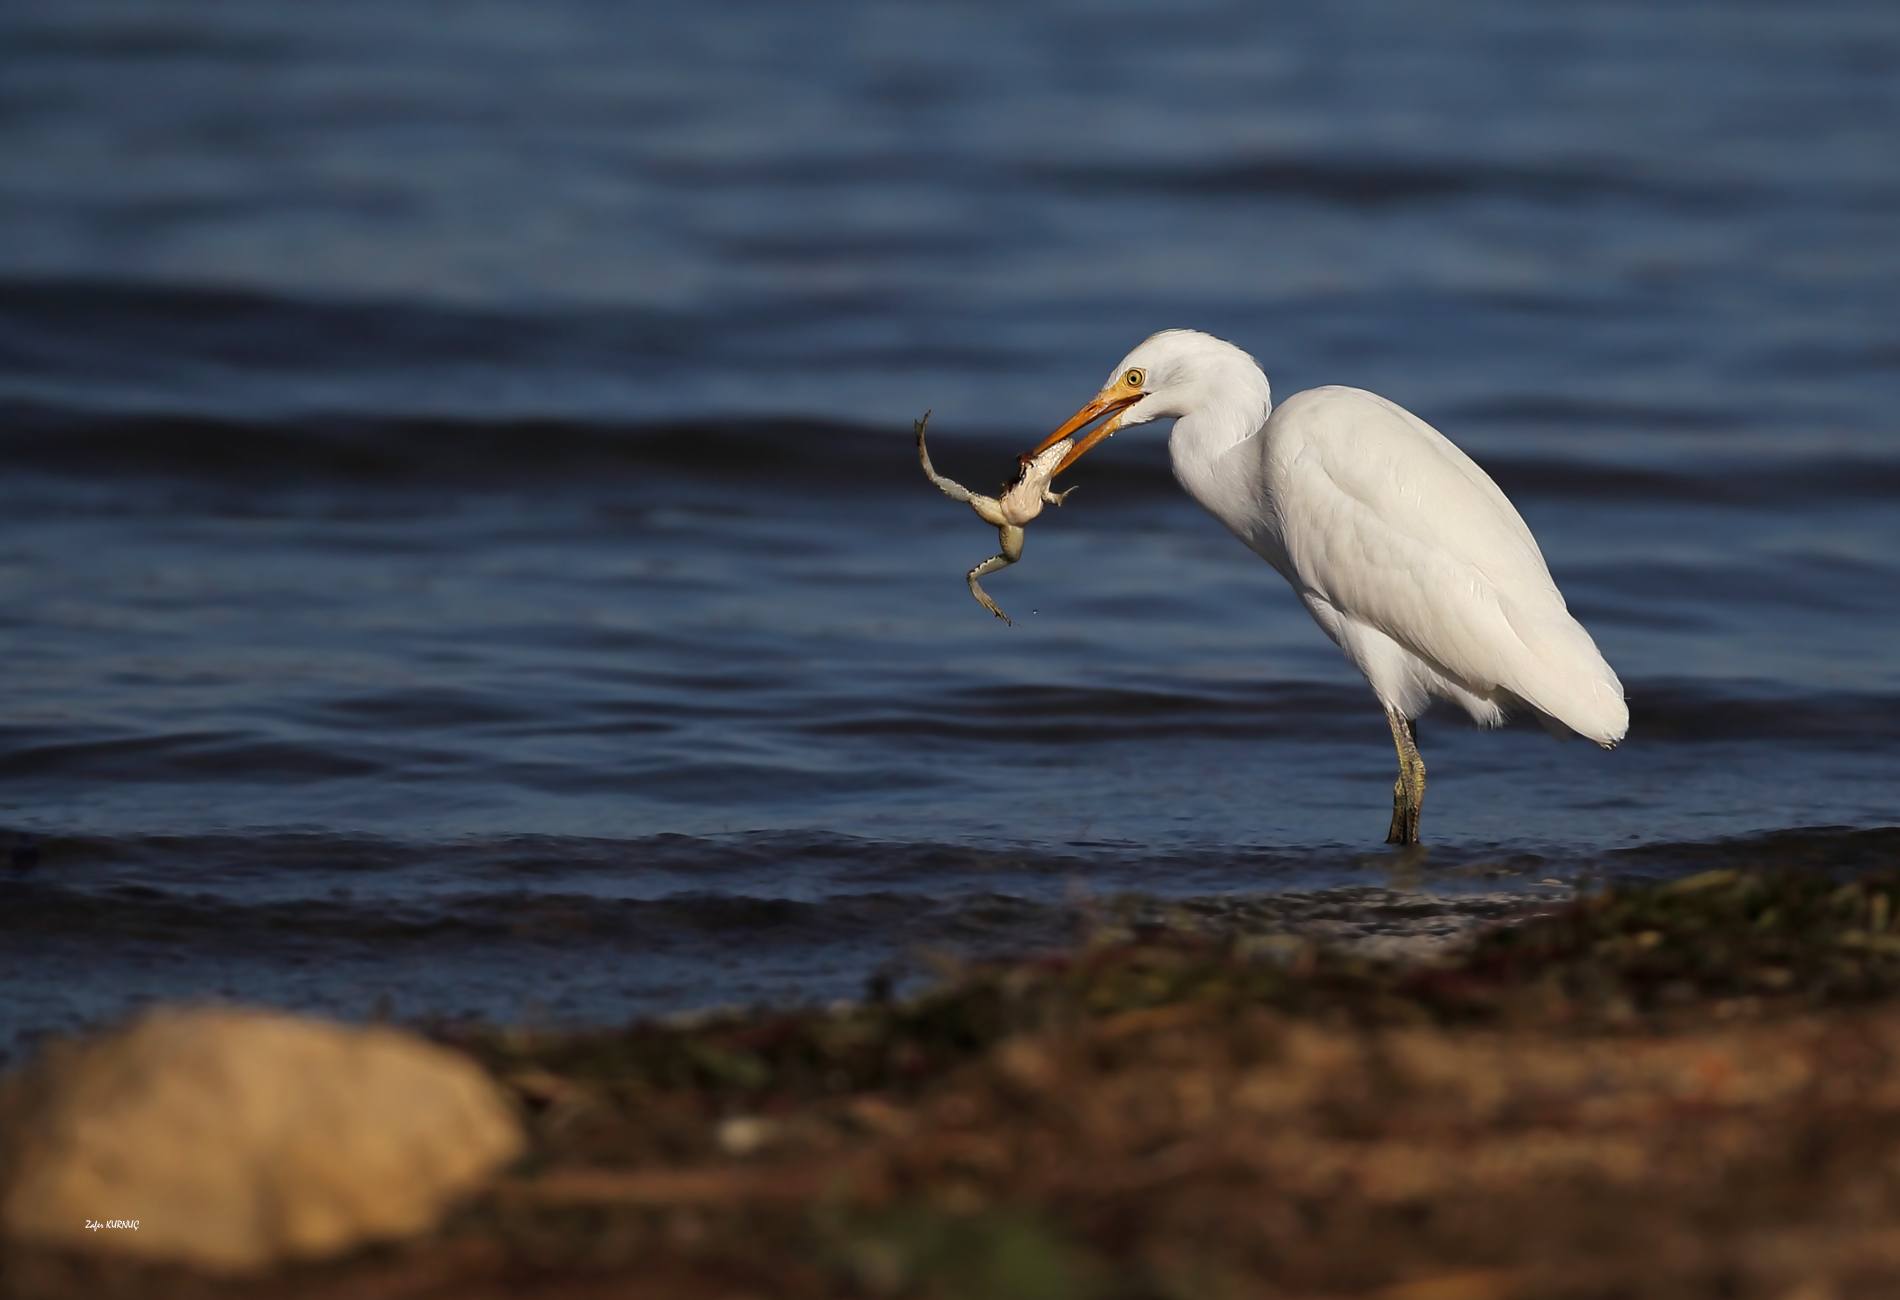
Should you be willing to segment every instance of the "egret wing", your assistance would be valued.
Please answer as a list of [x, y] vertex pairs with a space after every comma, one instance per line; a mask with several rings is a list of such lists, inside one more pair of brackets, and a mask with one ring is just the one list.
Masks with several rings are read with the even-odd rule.
[[1326, 388], [1296, 395], [1276, 409], [1270, 422], [1269, 473], [1291, 576], [1342, 613], [1372, 626], [1474, 693], [1485, 696], [1500, 687], [1587, 736], [1606, 742], [1620, 738], [1628, 724], [1621, 686], [1586, 631], [1570, 615], [1530, 531], [1504, 494], [1470, 458], [1425, 422], [1389, 401], [1358, 389]]

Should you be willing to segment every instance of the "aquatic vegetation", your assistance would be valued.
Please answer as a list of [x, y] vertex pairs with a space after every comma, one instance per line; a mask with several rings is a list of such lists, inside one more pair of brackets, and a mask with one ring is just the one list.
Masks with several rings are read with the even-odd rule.
[[730, 1096], [808, 1098], [880, 1089], [916, 1089], [1012, 1035], [1070, 1031], [1089, 1021], [1188, 1003], [1232, 1014], [1260, 1006], [1295, 1015], [1343, 1017], [1364, 1024], [1535, 1024], [1613, 1022], [1722, 1003], [1725, 1014], [1784, 1005], [1824, 1005], [1883, 997], [1900, 990], [1900, 874], [1871, 875], [1844, 883], [1817, 873], [1723, 870], [1657, 886], [1613, 887], [1496, 927], [1447, 961], [1426, 964], [1383, 961], [1275, 934], [1154, 924], [1104, 930], [1076, 950], [967, 966], [918, 997], [817, 1011], [734, 1012], [694, 1023], [645, 1022], [623, 1030], [547, 1035], [487, 1030], [462, 1039], [504, 1074], [531, 1066], [563, 1077]]

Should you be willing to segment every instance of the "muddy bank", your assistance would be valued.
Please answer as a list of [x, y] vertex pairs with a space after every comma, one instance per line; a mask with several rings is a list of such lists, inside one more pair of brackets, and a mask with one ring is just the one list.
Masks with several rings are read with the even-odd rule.
[[563, 1037], [462, 1028], [437, 1033], [478, 1057], [516, 1096], [534, 1134], [532, 1157], [428, 1240], [236, 1283], [13, 1249], [5, 1273], [11, 1295], [391, 1296], [1376, 1297], [1380, 1300], [1606, 1300], [1615, 1297], [1847, 1300], [1900, 1293], [1900, 877], [1765, 871], [1603, 891], [1406, 961], [1217, 915], [1104, 915], [1094, 940], [1069, 952], [963, 970], [928, 996], [825, 1012], [754, 1014]]

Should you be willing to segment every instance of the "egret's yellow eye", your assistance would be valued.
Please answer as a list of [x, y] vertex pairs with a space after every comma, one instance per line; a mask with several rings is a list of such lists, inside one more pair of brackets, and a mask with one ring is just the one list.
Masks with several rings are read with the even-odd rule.
[[1145, 372], [1137, 367], [1128, 371], [1124, 377], [1124, 383], [1131, 388], [1140, 388], [1145, 380]]

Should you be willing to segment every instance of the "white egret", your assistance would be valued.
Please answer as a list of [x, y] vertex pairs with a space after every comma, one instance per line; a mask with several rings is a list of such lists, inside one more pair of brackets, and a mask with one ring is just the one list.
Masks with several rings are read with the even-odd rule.
[[1399, 760], [1388, 843], [1416, 844], [1427, 770], [1416, 745], [1416, 719], [1434, 695], [1460, 706], [1481, 726], [1498, 726], [1513, 709], [1529, 709], [1559, 738], [1575, 732], [1609, 750], [1627, 734], [1628, 713], [1621, 684], [1586, 630], [1571, 616], [1528, 527], [1496, 484], [1449, 439], [1398, 405], [1367, 391], [1334, 385], [1303, 391], [1273, 407], [1267, 378], [1251, 356], [1229, 343], [1192, 330], [1167, 330], [1149, 337], [1123, 360], [1100, 393], [1040, 445], [1031, 457], [1109, 417], [1070, 448], [1057, 473], [1117, 430], [1171, 417], [1170, 455], [1177, 480], [1203, 507], [1287, 580], [1320, 627], [1365, 676], [1387, 714]]

